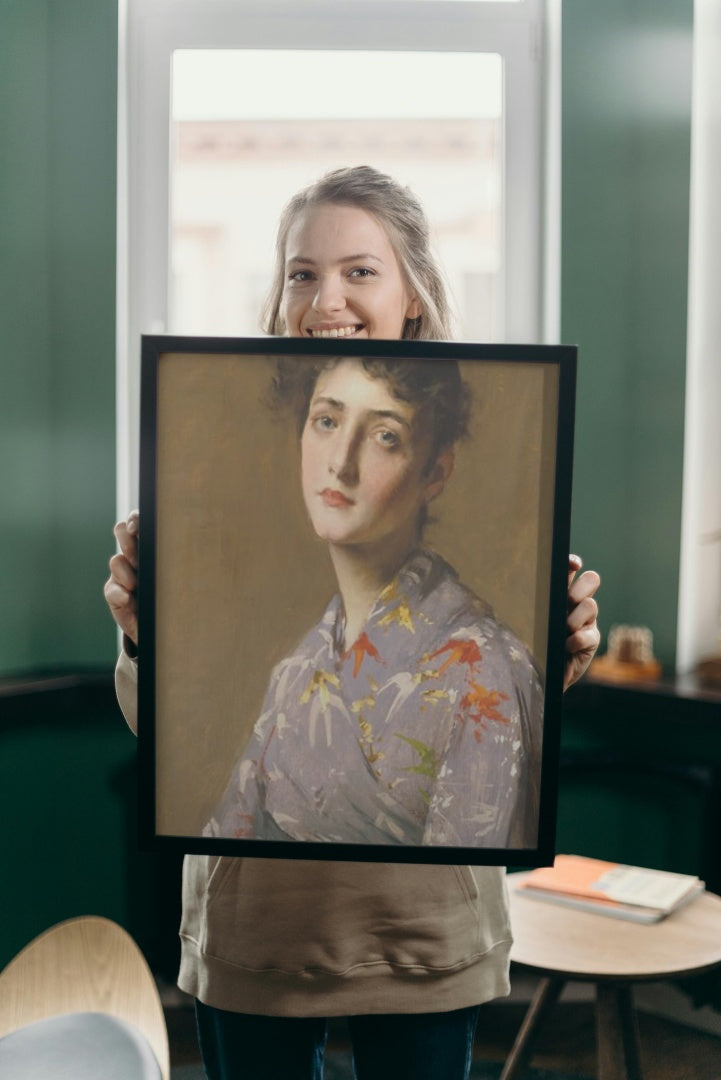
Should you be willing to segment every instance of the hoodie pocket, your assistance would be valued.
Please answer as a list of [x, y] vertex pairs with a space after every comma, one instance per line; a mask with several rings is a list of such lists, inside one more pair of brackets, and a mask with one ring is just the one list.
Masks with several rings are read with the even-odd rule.
[[472, 869], [466, 866], [432, 866], [295, 861], [188, 856], [186, 868], [182, 933], [196, 940], [204, 953], [247, 969], [289, 972], [314, 971], [341, 974], [362, 966], [385, 965], [424, 970], [446, 970], [463, 966], [509, 936], [501, 868]]

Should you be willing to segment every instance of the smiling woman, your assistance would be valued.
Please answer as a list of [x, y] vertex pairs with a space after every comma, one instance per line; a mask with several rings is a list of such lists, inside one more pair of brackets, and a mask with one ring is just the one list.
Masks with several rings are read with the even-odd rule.
[[448, 340], [451, 336], [451, 317], [444, 284], [431, 250], [428, 222], [420, 202], [412, 192], [371, 167], [333, 170], [292, 198], [282, 214], [278, 229], [274, 280], [265, 310], [264, 327], [268, 333], [295, 336], [431, 339]]
[[401, 337], [406, 320], [419, 317], [420, 305], [403, 278], [395, 253], [385, 230], [379, 222], [366, 211], [355, 206], [331, 205], [309, 208], [290, 229], [287, 240], [286, 284], [282, 306], [282, 316], [287, 332], [293, 336], [332, 337], [373, 337], [395, 339]]

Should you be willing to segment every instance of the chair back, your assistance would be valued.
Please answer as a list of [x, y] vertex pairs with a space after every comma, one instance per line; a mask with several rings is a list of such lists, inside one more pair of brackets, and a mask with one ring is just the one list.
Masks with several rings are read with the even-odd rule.
[[113, 921], [97, 916], [82, 916], [55, 925], [30, 942], [0, 973], [0, 1037], [36, 1021], [73, 1013], [93, 1012], [112, 1016], [133, 1026], [144, 1035], [153, 1050], [164, 1080], [169, 1080], [170, 1071], [167, 1029], [162, 1006], [154, 979], [142, 953], [128, 933]]

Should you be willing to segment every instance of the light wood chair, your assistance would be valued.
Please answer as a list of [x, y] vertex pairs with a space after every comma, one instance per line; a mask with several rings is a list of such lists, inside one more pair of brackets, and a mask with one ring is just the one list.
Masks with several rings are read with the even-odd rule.
[[169, 1080], [170, 1070], [167, 1030], [162, 1006], [153, 977], [139, 948], [125, 930], [111, 920], [95, 916], [83, 916], [57, 924], [34, 939], [0, 972], [0, 1039], [36, 1022], [73, 1014], [102, 1014], [128, 1025], [143, 1036], [154, 1054], [163, 1080]]

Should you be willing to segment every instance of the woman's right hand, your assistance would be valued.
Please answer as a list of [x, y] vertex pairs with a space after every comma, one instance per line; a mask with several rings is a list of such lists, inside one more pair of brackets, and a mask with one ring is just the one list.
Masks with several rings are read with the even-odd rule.
[[137, 583], [139, 519], [139, 511], [133, 510], [127, 519], [116, 524], [113, 531], [121, 551], [109, 560], [110, 576], [104, 586], [104, 595], [115, 621], [125, 635], [137, 646], [138, 638]]

